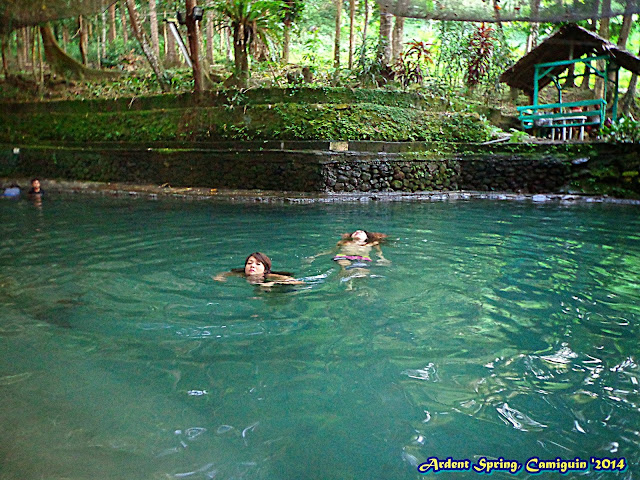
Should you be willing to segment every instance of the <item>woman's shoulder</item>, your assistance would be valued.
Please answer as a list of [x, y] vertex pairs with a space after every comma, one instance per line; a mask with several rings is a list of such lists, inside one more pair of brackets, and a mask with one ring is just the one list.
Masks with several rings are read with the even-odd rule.
[[282, 273], [270, 273], [265, 275], [265, 279], [266, 283], [278, 284], [297, 285], [302, 285], [305, 283], [301, 280], [297, 280], [290, 275], [286, 275]]
[[281, 280], [292, 279], [293, 277], [287, 272], [273, 272], [265, 275], [265, 279], [266, 278], [270, 280]]

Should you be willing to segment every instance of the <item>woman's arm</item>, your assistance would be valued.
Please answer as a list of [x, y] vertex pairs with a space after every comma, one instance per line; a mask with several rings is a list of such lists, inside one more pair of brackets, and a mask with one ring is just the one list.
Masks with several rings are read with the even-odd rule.
[[387, 259], [384, 256], [380, 246], [377, 242], [373, 247], [376, 252], [377, 258], [379, 259], [375, 262], [381, 265], [389, 265], [391, 262]]
[[311, 264], [317, 257], [325, 255], [334, 254], [339, 250], [339, 244], [332, 248], [332, 249], [321, 252], [311, 256], [305, 257], [304, 261], [307, 263]]
[[212, 277], [214, 279], [213, 280], [222, 282], [226, 281], [226, 278], [230, 276], [245, 276], [244, 273], [232, 271], [227, 271], [218, 274]]

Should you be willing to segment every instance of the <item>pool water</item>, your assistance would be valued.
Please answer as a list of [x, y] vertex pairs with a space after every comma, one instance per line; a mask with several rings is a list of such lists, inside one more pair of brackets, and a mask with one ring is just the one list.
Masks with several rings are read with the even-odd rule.
[[[50, 196], [37, 206], [26, 200], [0, 202], [0, 349], [0, 479], [395, 479], [422, 478], [416, 467], [431, 458], [511, 461], [606, 458], [625, 459], [625, 471], [587, 470], [550, 478], [636, 478], [640, 473], [640, 371], [638, 365], [640, 243], [638, 207], [606, 204], [570, 205], [480, 201], [407, 203], [393, 202], [286, 205], [240, 204], [193, 201]], [[381, 248], [391, 265], [374, 264], [364, 270], [342, 271], [328, 253], [342, 234], [359, 228], [388, 233], [390, 241]], [[211, 277], [241, 265], [253, 250], [270, 254], [276, 270], [290, 270], [307, 284], [264, 289], [235, 277], [219, 283]], [[478, 478], [476, 471], [444, 473], [441, 478]], [[496, 478], [513, 478], [512, 472], [495, 471]]]

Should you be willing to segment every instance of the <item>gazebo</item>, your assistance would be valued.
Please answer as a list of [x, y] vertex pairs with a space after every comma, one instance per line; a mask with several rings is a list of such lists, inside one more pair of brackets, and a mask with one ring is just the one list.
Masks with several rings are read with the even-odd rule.
[[[524, 129], [543, 128], [551, 128], [552, 133], [557, 128], [561, 128], [564, 136], [569, 127], [579, 127], [582, 136], [585, 126], [592, 125], [602, 127], [607, 113], [607, 83], [613, 83], [613, 101], [610, 115], [613, 120], [617, 119], [619, 68], [621, 67], [640, 75], [640, 58], [635, 56], [596, 34], [574, 24], [568, 24], [548, 38], [501, 75], [500, 80], [510, 86], [524, 91], [531, 98], [531, 105], [518, 107], [519, 117]], [[559, 79], [569, 66], [584, 63], [585, 72], [589, 71], [604, 80], [605, 89], [601, 98], [568, 102], [563, 102], [563, 91]], [[556, 103], [540, 104], [539, 91], [552, 82], [557, 87], [558, 99]], [[598, 62], [604, 62], [604, 69], [598, 69]]]

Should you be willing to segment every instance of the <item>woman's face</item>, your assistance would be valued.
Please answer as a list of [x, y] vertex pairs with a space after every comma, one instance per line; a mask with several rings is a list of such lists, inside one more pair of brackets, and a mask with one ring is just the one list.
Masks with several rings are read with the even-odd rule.
[[264, 275], [265, 269], [264, 264], [257, 260], [255, 257], [251, 256], [246, 262], [245, 267], [245, 275], [250, 276]]
[[356, 230], [358, 231], [353, 232], [351, 236], [352, 239], [358, 242], [362, 243], [366, 243], [367, 239], [367, 235], [365, 231], [361, 230]]

